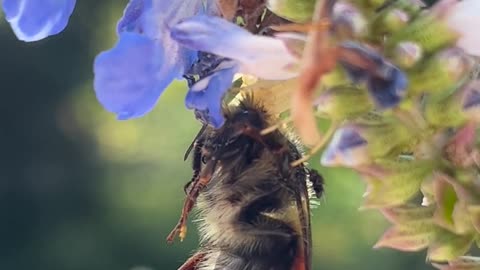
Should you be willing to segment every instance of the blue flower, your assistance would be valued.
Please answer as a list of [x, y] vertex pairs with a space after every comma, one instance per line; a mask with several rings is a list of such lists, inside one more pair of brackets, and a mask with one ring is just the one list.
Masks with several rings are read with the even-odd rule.
[[5, 13], [6, 19], [10, 24], [18, 39], [28, 42], [41, 40], [49, 36], [57, 34], [64, 30], [73, 11], [76, 1], [76, 0], [4, 0], [2, 5]]
[[343, 60], [339, 61], [349, 76], [353, 83], [361, 83], [365, 82], [371, 97], [379, 109], [386, 109], [394, 107], [403, 99], [406, 94], [408, 83], [408, 76], [400, 69], [384, 59], [382, 56], [373, 50], [354, 42], [346, 42], [342, 44], [342, 49], [347, 50], [359, 57], [366, 63], [369, 63], [370, 67], [366, 68], [356, 63], [351, 63]]
[[197, 52], [182, 47], [170, 37], [169, 28], [184, 18], [200, 13], [214, 13], [215, 9], [205, 10], [202, 0], [163, 1], [157, 0], [131, 0], [118, 24], [117, 29], [119, 39], [115, 47], [98, 55], [94, 64], [94, 87], [99, 101], [106, 109], [116, 114], [119, 119], [128, 119], [142, 116], [151, 110], [160, 96], [168, 85], [175, 79], [180, 79], [189, 69], [197, 58]]
[[201, 15], [188, 18], [172, 27], [171, 32], [172, 38], [185, 47], [200, 51], [203, 51], [235, 60], [239, 63], [239, 72], [254, 75], [262, 79], [271, 80], [283, 80], [292, 78], [298, 75], [298, 69], [299, 57], [294, 55], [283, 41], [278, 38], [255, 35], [242, 28], [237, 25], [217, 17]]
[[291, 55], [283, 41], [269, 37], [256, 36], [230, 22], [215, 16], [218, 12], [214, 0], [209, 0], [205, 3], [201, 0], [168, 1], [152, 0], [131, 0], [117, 26], [119, 40], [116, 46], [98, 56], [94, 66], [95, 78], [94, 83], [97, 97], [106, 109], [116, 114], [119, 119], [128, 119], [141, 116], [149, 112], [165, 89], [175, 79], [186, 78], [190, 88], [185, 101], [187, 108], [195, 110], [198, 119], [215, 127], [220, 127], [224, 122], [221, 107], [223, 95], [231, 86], [234, 74], [240, 72], [252, 74], [265, 79], [287, 79], [299, 74], [294, 68], [299, 59]]

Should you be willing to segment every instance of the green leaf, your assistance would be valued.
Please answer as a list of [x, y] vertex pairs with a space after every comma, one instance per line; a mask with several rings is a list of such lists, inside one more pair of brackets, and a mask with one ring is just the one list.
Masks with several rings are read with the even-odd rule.
[[406, 12], [400, 9], [396, 8], [389, 9], [385, 9], [372, 19], [371, 26], [375, 37], [381, 37], [392, 33], [397, 32], [407, 26], [410, 19], [410, 15]]
[[465, 254], [470, 248], [474, 240], [474, 235], [472, 234], [461, 235], [455, 234], [449, 231], [444, 229], [438, 228], [435, 233], [434, 239], [430, 245], [427, 254], [427, 259], [433, 261], [437, 261], [439, 262], [453, 260]]
[[[430, 96], [426, 99], [425, 110], [425, 119], [432, 125], [438, 127], [457, 127], [463, 124], [468, 120], [462, 109], [462, 103], [457, 99], [458, 93], [451, 95], [434, 97], [436, 96]], [[423, 81], [427, 80], [431, 81], [433, 79], [422, 78], [418, 79]], [[430, 90], [437, 86], [428, 86]], [[444, 82], [443, 85], [444, 85], [448, 82]], [[452, 88], [456, 85], [451, 85]], [[420, 88], [423, 89], [427, 89], [427, 88]]]
[[403, 224], [414, 221], [423, 221], [432, 220], [435, 208], [434, 206], [420, 206], [409, 204], [410, 205], [397, 206], [399, 207], [385, 208], [380, 210], [385, 217], [391, 222], [395, 224]]
[[431, 221], [423, 221], [411, 222], [407, 224], [401, 225], [396, 225], [387, 230], [377, 243], [375, 244], [374, 248], [381, 248], [386, 247], [395, 249], [403, 251], [417, 251], [426, 248], [435, 236], [435, 226]]
[[437, 204], [437, 208], [434, 215], [434, 222], [444, 228], [458, 234], [464, 234], [472, 232], [474, 228], [468, 207], [467, 200], [463, 200], [458, 196], [466, 192], [462, 185], [450, 177], [444, 174], [437, 173], [435, 178], [434, 185], [435, 200]]
[[480, 232], [480, 205], [471, 205], [467, 207], [472, 223], [477, 232]]
[[468, 209], [468, 205], [462, 202], [458, 202], [455, 206], [452, 215], [454, 223], [454, 225], [455, 233], [462, 234], [472, 233], [476, 230], [475, 229], [472, 223], [472, 219], [470, 213]]
[[366, 178], [368, 188], [365, 197], [364, 207], [369, 208], [382, 208], [400, 205], [406, 202], [419, 193], [422, 182], [432, 171], [433, 167], [433, 163], [426, 161], [404, 162], [387, 161], [382, 161], [381, 164], [386, 170], [386, 175], [382, 179], [374, 178]]
[[368, 142], [367, 147], [372, 158], [383, 158], [398, 149], [410, 144], [413, 138], [412, 132], [405, 125], [394, 119], [384, 118], [383, 122], [377, 124], [363, 125], [357, 125], [360, 135]]
[[457, 196], [453, 187], [441, 177], [437, 174], [438, 177], [435, 178], [434, 184], [434, 188], [435, 200], [437, 204], [437, 208], [434, 215], [434, 222], [440, 226], [451, 231], [455, 231], [453, 218], [452, 214], [457, 200]]

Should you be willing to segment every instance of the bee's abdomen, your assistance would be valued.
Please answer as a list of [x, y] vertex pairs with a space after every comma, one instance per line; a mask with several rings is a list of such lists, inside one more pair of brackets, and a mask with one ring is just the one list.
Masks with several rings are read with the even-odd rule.
[[278, 188], [268, 189], [260, 189], [255, 192], [250, 192], [243, 194], [223, 194], [223, 200], [207, 201], [201, 201], [203, 220], [200, 226], [204, 237], [203, 245], [215, 253], [215, 259], [211, 258], [210, 261], [215, 261], [215, 269], [210, 266], [214, 262], [209, 262], [210, 268], [200, 268], [218, 270], [225, 269], [234, 270], [238, 269], [253, 270], [284, 270], [291, 269], [297, 250], [299, 238], [292, 226], [281, 219], [281, 214], [287, 206], [285, 198], [287, 192]]

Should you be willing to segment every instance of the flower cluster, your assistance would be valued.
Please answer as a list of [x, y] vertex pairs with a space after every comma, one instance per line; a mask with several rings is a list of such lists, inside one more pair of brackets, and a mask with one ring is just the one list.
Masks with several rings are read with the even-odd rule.
[[[442, 269], [479, 269], [478, 260], [469, 258], [457, 259], [467, 252], [480, 235], [480, 144], [478, 133], [480, 125], [480, 79], [473, 75], [480, 52], [480, 0], [441, 0], [429, 9], [419, 0], [279, 0], [253, 1], [181, 0], [131, 0], [117, 26], [118, 41], [114, 47], [99, 54], [94, 63], [94, 89], [101, 104], [121, 120], [143, 116], [151, 110], [162, 93], [174, 79], [185, 79], [189, 88], [185, 101], [186, 108], [194, 110], [199, 121], [218, 127], [223, 125], [222, 102], [237, 73], [255, 76], [259, 81], [247, 88], [257, 90], [267, 104], [278, 105], [278, 95], [285, 95], [285, 88], [294, 89], [297, 82], [320, 70], [317, 77], [305, 84], [319, 94], [304, 108], [292, 107], [292, 111], [308, 111], [314, 106], [316, 116], [332, 120], [330, 130], [321, 138], [316, 150], [326, 146], [321, 159], [322, 165], [348, 167], [361, 174], [368, 184], [364, 207], [378, 209], [395, 225], [385, 233], [376, 246], [412, 251], [428, 248], [428, 258], [433, 261], [450, 263], [436, 266]], [[25, 41], [34, 41], [56, 34], [64, 29], [75, 5], [75, 0], [3, 0], [3, 10], [17, 37]], [[320, 43], [315, 43], [315, 36], [322, 36]], [[267, 94], [260, 94], [264, 88], [271, 89]], [[329, 20], [322, 25], [318, 18]]]
[[[319, 94], [315, 99], [316, 115], [332, 120], [330, 129], [315, 148], [326, 146], [321, 159], [322, 166], [347, 167], [359, 173], [367, 184], [363, 208], [379, 209], [393, 225], [379, 240], [375, 247], [387, 247], [414, 252], [428, 247], [428, 260], [448, 263], [435, 265], [442, 269], [479, 269], [478, 260], [458, 259], [467, 252], [480, 235], [480, 135], [480, 78], [474, 74], [478, 64], [480, 35], [471, 28], [480, 27], [480, 18], [472, 13], [480, 12], [480, 1], [455, 1], [445, 0], [428, 9], [420, 1], [400, 1], [342, 1], [334, 5], [332, 16], [334, 34], [330, 35], [338, 44], [338, 65], [321, 78]], [[292, 1], [273, 1], [280, 12], [290, 14]], [[312, 6], [314, 1], [301, 1]]]

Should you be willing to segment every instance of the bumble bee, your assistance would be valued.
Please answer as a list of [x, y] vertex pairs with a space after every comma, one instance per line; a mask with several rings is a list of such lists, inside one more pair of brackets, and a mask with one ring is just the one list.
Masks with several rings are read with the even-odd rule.
[[310, 198], [314, 196], [319, 198], [323, 192], [323, 178], [314, 170], [307, 169], [303, 163], [292, 168], [291, 163], [302, 157], [294, 141], [278, 130], [263, 136], [259, 132], [269, 126], [273, 120], [272, 116], [250, 95], [234, 106], [224, 109], [225, 124], [219, 129], [203, 126], [186, 155], [193, 149], [193, 179], [186, 186], [187, 197], [179, 223], [167, 240], [172, 241], [177, 233], [183, 238], [186, 231], [186, 217], [196, 203], [201, 244], [199, 250], [178, 270], [310, 270], [311, 264]]

